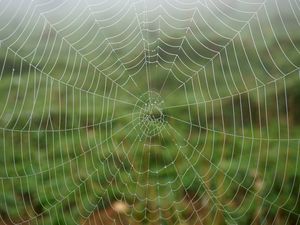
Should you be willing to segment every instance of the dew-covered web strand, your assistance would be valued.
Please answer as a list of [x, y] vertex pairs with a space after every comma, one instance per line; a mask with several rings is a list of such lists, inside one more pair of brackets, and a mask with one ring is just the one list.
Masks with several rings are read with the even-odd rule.
[[[186, 29], [185, 32], [184, 37], [183, 37], [181, 42], [178, 48], [178, 52], [175, 57], [169, 70], [168, 74], [167, 74], [165, 79], [164, 80], [159, 92], [161, 94], [162, 89], [163, 90], [166, 83], [168, 79], [173, 67], [176, 62], [178, 55], [182, 49], [181, 49], [183, 44], [186, 39], [186, 33], [188, 32], [189, 28], [189, 24], [188, 24]], [[194, 15], [195, 15], [196, 11], [196, 9], [195, 9], [191, 17], [188, 21], [188, 23], [192, 23]]]
[[[85, 222], [82, 223], [85, 224], [85, 223], [89, 217], [90, 217], [93, 212], [98, 206], [100, 202], [101, 201], [103, 200], [102, 196], [98, 195], [95, 196], [98, 198], [96, 205], [95, 203], [93, 209], [88, 210], [89, 214], [90, 215], [85, 216]], [[114, 175], [110, 183], [111, 186], [114, 179], [118, 174], [119, 170], [117, 170], [117, 171]], [[133, 142], [132, 146], [131, 146], [129, 150], [130, 152], [134, 145], [134, 144], [138, 139], [138, 138], [137, 136]], [[127, 183], [122, 183], [122, 185], [126, 186], [126, 188], [128, 188]], [[121, 141], [119, 145], [121, 145], [124, 143], [122, 142]], [[122, 146], [122, 150], [124, 151], [124, 149]], [[132, 164], [131, 167], [133, 167]], [[119, 147], [118, 145], [117, 147]], [[125, 138], [124, 139], [125, 141]], [[106, 211], [105, 212], [106, 214]]]
[[[230, 212], [227, 212], [223, 205], [222, 204], [218, 199], [218, 197], [214, 195], [214, 194], [207, 186], [205, 182], [202, 177], [198, 174], [198, 171], [194, 168], [192, 163], [187, 156], [183, 153], [182, 152], [181, 148], [177, 146], [177, 144], [178, 143], [174, 143], [177, 147], [178, 151], [180, 151], [191, 166], [191, 167], [199, 179], [201, 183], [204, 188], [205, 192], [206, 192], [210, 199], [218, 209], [219, 210], [223, 212], [228, 216], [229, 216], [230, 222], [229, 224], [236, 224], [234, 219], [230, 214]], [[170, 125], [169, 125], [172, 129], [173, 130], [178, 134], [176, 130]], [[190, 145], [188, 142], [187, 143]]]
[[[105, 35], [105, 39], [108, 43], [112, 51], [116, 57], [118, 62], [120, 62], [124, 70], [124, 71], [128, 71], [127, 70], [124, 64], [120, 59], [113, 47], [111, 43], [107, 38]], [[99, 30], [101, 30], [101, 26], [99, 22], [96, 19], [94, 15], [91, 10], [91, 8], [88, 3], [87, 0], [84, 0], [84, 1], [86, 4], [90, 12], [90, 16], [91, 14], [93, 18], [95, 22], [95, 23], [99, 28]], [[133, 82], [136, 87], [139, 88], [139, 87], [134, 80], [132, 76], [134, 76], [130, 74], [129, 76], [130, 78]]]
[[[31, 64], [31, 62], [29, 62], [24, 58], [18, 54], [18, 53], [11, 49], [10, 45], [9, 47], [7, 48], [11, 50], [9, 51], [11, 51], [16, 55], [26, 62], [32, 67], [36, 70], [44, 74], [51, 79], [59, 82], [69, 86], [71, 87], [79, 90], [82, 91], [98, 96], [109, 99], [111, 98], [104, 96], [94, 93], [91, 93], [87, 91], [77, 87], [75, 87], [71, 85], [60, 80], [58, 80], [49, 74], [46, 73], [41, 70], [34, 65]], [[123, 103], [129, 104], [131, 104], [124, 101], [118, 100], [117, 100], [115, 101], [119, 101]], [[111, 99], [114, 100], [116, 99]]]
[[[241, 31], [247, 27], [251, 21], [252, 20], [257, 16], [257, 13], [264, 5], [266, 0], [260, 5], [260, 6], [258, 10], [254, 13], [253, 14], [250, 18], [232, 38], [221, 48], [220, 52], [217, 53], [204, 65], [193, 75], [194, 76], [198, 75], [199, 77], [199, 73], [213, 61], [216, 57], [220, 56], [221, 52], [225, 49], [232, 43], [235, 38], [239, 36]], [[173, 91], [166, 96], [165, 99], [166, 99], [175, 92], [192, 79], [192, 76], [189, 78], [185, 81]]]
[[[62, 163], [57, 165], [53, 167], [48, 168], [45, 170], [41, 170], [35, 173], [27, 173], [26, 175], [10, 176], [0, 177], [0, 180], [3, 180], [18, 179], [33, 176], [38, 176], [56, 169], [72, 162], [84, 156], [92, 151], [94, 151], [100, 147], [98, 146], [101, 146], [105, 144], [115, 136], [124, 130], [129, 126], [135, 122], [136, 121], [132, 121], [127, 124], [124, 125], [121, 129], [117, 131], [112, 135], [98, 143], [94, 146], [88, 149], [84, 150], [85, 151], [72, 158], [70, 158]], [[111, 152], [112, 155], [115, 152]]]
[[[279, 209], [283, 209], [283, 210], [293, 214], [298, 215], [298, 214], [293, 211], [290, 210], [278, 205], [275, 203], [270, 201], [254, 192], [253, 191], [237, 181], [226, 173], [213, 162], [208, 158], [201, 152], [197, 151], [197, 149], [189, 142], [182, 137], [187, 144], [195, 151], [199, 152], [199, 159], [200, 157], [202, 158], [209, 162], [209, 164], [216, 168], [219, 171], [226, 177], [239, 186], [240, 186], [246, 190], [250, 193], [256, 196], [269, 204], [274, 206]], [[175, 128], [170, 125], [172, 130], [174, 130], [177, 134], [181, 135], [180, 134]], [[193, 165], [190, 161], [191, 166], [197, 175], [198, 177], [198, 173], [193, 166]], [[188, 161], [189, 161], [187, 157], [185, 156]]]
[[[99, 171], [99, 168], [95, 168], [95, 170], [90, 174], [88, 174], [86, 178], [78, 185], [76, 185], [76, 188], [63, 197], [52, 205], [44, 210], [43, 212], [39, 214], [34, 217], [22, 221], [22, 222], [16, 224], [23, 224], [43, 216], [49, 212], [52, 209], [59, 204], [60, 204], [67, 199], [70, 195], [79, 190], [81, 186], [85, 184], [95, 173]], [[105, 161], [106, 161], [111, 157], [112, 153], [110, 155], [104, 159], [101, 163], [103, 165]], [[119, 167], [117, 171], [114, 175], [111, 181], [110, 182], [117, 176], [120, 169]], [[125, 138], [131, 134], [130, 133], [134, 130], [133, 128], [130, 132], [129, 131], [126, 137], [124, 137], [124, 139], [127, 139]], [[121, 142], [120, 142], [117, 147], [123, 143]], [[100, 200], [102, 197], [103, 196], [99, 196]]]
[[129, 91], [119, 84], [117, 83], [112, 79], [108, 76], [103, 73], [102, 72], [102, 71], [93, 64], [88, 61], [71, 43], [60, 34], [60, 32], [56, 30], [56, 29], [44, 15], [45, 14], [40, 14], [49, 25], [57, 34], [57, 35], [61, 35], [62, 38], [74, 51], [84, 59], [88, 64], [88, 65], [92, 65], [93, 68], [97, 70], [100, 74], [102, 74], [126, 92], [135, 98], [138, 99], [138, 97], [133, 94]]

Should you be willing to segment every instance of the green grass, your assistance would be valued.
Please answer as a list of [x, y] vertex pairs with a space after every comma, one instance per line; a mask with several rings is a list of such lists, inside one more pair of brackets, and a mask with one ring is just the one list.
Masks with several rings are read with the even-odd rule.
[[[16, 223], [28, 219], [30, 224], [72, 224], [81, 222], [82, 217], [88, 217], [95, 208], [102, 210], [117, 200], [122, 200], [135, 206], [129, 213], [136, 220], [141, 220], [141, 224], [160, 218], [162, 224], [172, 224], [186, 219], [192, 224], [197, 222], [196, 208], [204, 219], [204, 224], [232, 222], [231, 217], [236, 218], [237, 224], [248, 224], [253, 221], [262, 224], [282, 223], [295, 224], [300, 213], [299, 192], [300, 181], [299, 156], [299, 136], [300, 132], [299, 113], [300, 89], [299, 71], [291, 63], [300, 66], [300, 57], [285, 37], [281, 37], [279, 42], [289, 54], [290, 63], [286, 60], [275, 39], [266, 35], [269, 45], [265, 46], [258, 32], [252, 40], [247, 28], [241, 34], [241, 39], [236, 38], [224, 49], [215, 49], [221, 53], [212, 61], [201, 59], [196, 62], [207, 65], [195, 76], [185, 76], [199, 67], [179, 51], [178, 55], [182, 61], [176, 61], [176, 68], [158, 58], [160, 63], [173, 71], [176, 77], [170, 74], [161, 93], [164, 103], [165, 128], [150, 140], [144, 137], [141, 130], [135, 128], [138, 124], [138, 114], [134, 114], [137, 100], [147, 89], [146, 75], [150, 77], [151, 90], [159, 92], [167, 76], [168, 71], [149, 63], [146, 69], [133, 68], [121, 75], [123, 70], [116, 65], [104, 72], [99, 72], [116, 62], [116, 57], [96, 60], [104, 63], [98, 72], [89, 62], [99, 55], [89, 55], [81, 62], [75, 50], [71, 50], [71, 58], [66, 59], [64, 53], [57, 57], [59, 45], [54, 47], [54, 54], [43, 54], [42, 49], [50, 52], [43, 38], [36, 55], [22, 60], [10, 50], [5, 54], [6, 47], [1, 46], [0, 57], [0, 68], [3, 68], [0, 79], [0, 178], [0, 215], [6, 223], [10, 219]], [[36, 45], [32, 42], [24, 47], [18, 54], [25, 55]], [[144, 57], [137, 52], [131, 55], [138, 58], [130, 64], [135, 64]], [[193, 47], [213, 58], [194, 41]], [[264, 59], [262, 64], [256, 54], [254, 46], [258, 49], [259, 55]], [[136, 72], [134, 79], [138, 87], [127, 76]], [[161, 44], [161, 48], [170, 52], [175, 50]], [[295, 33], [294, 44], [298, 45], [300, 39]], [[67, 52], [67, 45], [64, 41], [62, 50]], [[169, 208], [158, 213], [153, 209]], [[164, 39], [167, 43], [174, 44], [172, 40]], [[265, 67], [272, 76], [266, 75]], [[225, 43], [216, 38], [216, 42]], [[17, 48], [19, 42], [11, 48]], [[285, 77], [280, 73], [289, 74]], [[184, 82], [184, 87], [178, 88]]]

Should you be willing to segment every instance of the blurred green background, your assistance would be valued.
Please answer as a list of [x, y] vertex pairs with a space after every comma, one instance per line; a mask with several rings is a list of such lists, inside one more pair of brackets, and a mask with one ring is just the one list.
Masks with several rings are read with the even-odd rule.
[[[0, 21], [0, 177], [0, 224], [196, 224], [299, 224], [300, 206], [300, 181], [299, 156], [300, 134], [300, 62], [299, 1], [268, 0], [264, 2], [218, 1], [118, 1], [114, 3], [103, 1], [54, 1], [2, 1]], [[144, 106], [156, 98], [163, 102], [154, 103], [155, 112]]]

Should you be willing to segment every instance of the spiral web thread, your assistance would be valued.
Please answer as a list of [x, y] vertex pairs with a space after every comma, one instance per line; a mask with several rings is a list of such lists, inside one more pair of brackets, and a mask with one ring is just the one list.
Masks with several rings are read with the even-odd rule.
[[1, 165], [0, 206], [1, 224], [212, 224], [299, 224], [300, 207], [299, 130], [297, 126], [297, 107], [291, 107], [300, 97], [293, 95], [300, 83], [300, 31], [300, 4], [298, 0], [233, 1], [217, 0], [121, 0], [111, 1], [81, 0], [63, 1], [51, 0], [15, 1], [1, 0], [0, 5], [0, 85]]

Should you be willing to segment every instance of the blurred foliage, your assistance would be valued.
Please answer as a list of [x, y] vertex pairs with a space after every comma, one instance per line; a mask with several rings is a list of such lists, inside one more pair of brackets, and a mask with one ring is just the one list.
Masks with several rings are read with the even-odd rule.
[[[220, 52], [220, 57], [188, 82], [185, 91], [172, 94], [180, 82], [188, 79], [183, 75], [169, 80], [161, 94], [168, 97], [164, 111], [170, 128], [162, 131], [161, 137], [153, 137], [151, 141], [157, 145], [145, 147], [144, 141], [139, 140], [133, 128], [132, 113], [136, 100], [104, 75], [84, 76], [93, 72], [87, 64], [74, 63], [74, 68], [63, 71], [68, 61], [77, 62], [76, 54], [71, 54], [71, 58], [49, 58], [49, 61], [39, 63], [39, 67], [34, 68], [10, 51], [5, 55], [1, 50], [0, 65], [3, 69], [0, 85], [0, 99], [2, 111], [0, 119], [0, 178], [0, 214], [6, 223], [15, 223], [29, 220], [23, 224], [74, 224], [84, 217], [88, 217], [95, 208], [101, 210], [110, 207], [114, 201], [120, 200], [132, 205], [129, 222], [145, 224], [160, 217], [160, 224], [172, 224], [186, 220], [193, 224], [200, 224], [199, 217], [203, 219], [204, 224], [223, 224], [236, 217], [237, 224], [296, 224], [299, 220], [300, 209], [299, 192], [300, 183], [299, 148], [300, 120], [300, 88], [299, 71], [292, 72], [279, 46], [284, 46], [293, 64], [300, 65], [299, 54], [293, 52], [289, 39], [282, 38], [278, 41], [273, 38], [267, 40], [270, 45], [264, 46], [260, 40], [253, 44], [246, 27], [239, 40], [234, 39], [226, 48], [226, 52], [210, 43], [204, 44]], [[135, 95], [141, 95], [146, 88], [145, 75], [143, 70], [137, 78], [141, 89], [137, 90], [131, 82], [124, 86]], [[159, 70], [151, 74], [151, 88], [159, 91], [166, 71]], [[194, 63], [181, 52], [182, 72], [195, 67]], [[119, 85], [127, 74], [119, 78], [116, 72], [112, 77]], [[264, 58], [263, 65], [256, 56], [254, 45]], [[161, 44], [161, 48], [168, 52], [177, 51]], [[264, 68], [275, 76], [276, 82], [264, 72]], [[299, 47], [300, 39], [295, 35], [293, 44]], [[36, 59], [45, 54], [40, 52], [36, 58], [29, 58], [35, 66]], [[195, 50], [204, 51], [197, 43], [192, 43]], [[132, 103], [132, 105], [116, 102], [113, 98]], [[51, 36], [53, 31], [49, 28], [44, 37]], [[164, 39], [167, 44], [176, 45], [173, 40]], [[149, 71], [155, 71], [155, 65], [149, 64]], [[285, 73], [291, 73], [283, 78], [279, 69]], [[214, 41], [223, 45], [224, 39]], [[237, 62], [244, 66], [239, 71]], [[246, 57], [251, 59], [251, 69]], [[231, 80], [223, 75], [233, 75]], [[251, 74], [251, 70], [255, 71], [256, 77]], [[199, 63], [207, 63], [203, 58]], [[143, 59], [141, 54], [136, 60]], [[177, 132], [171, 128], [176, 127]]]

